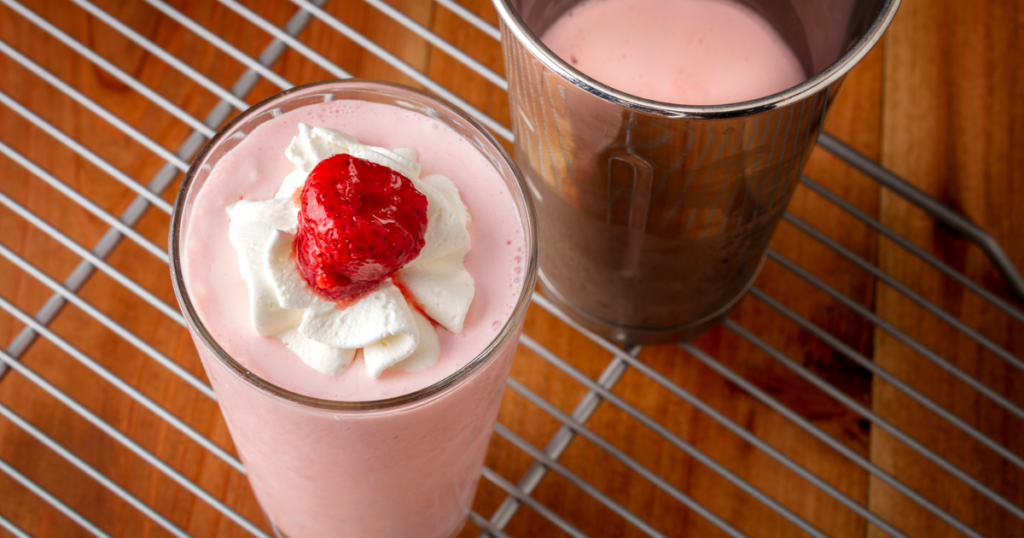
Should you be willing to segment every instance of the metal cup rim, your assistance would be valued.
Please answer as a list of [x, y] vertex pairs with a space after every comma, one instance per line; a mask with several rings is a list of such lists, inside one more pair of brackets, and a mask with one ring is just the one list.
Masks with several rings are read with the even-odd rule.
[[511, 4], [511, 0], [492, 0], [498, 12], [505, 39], [510, 34], [516, 39], [548, 68], [567, 81], [600, 99], [637, 112], [671, 118], [700, 119], [717, 119], [750, 115], [786, 106], [822, 91], [841, 79], [865, 56], [881, 38], [896, 14], [902, 0], [886, 0], [864, 35], [840, 57], [825, 69], [797, 85], [777, 93], [759, 99], [721, 105], [685, 105], [646, 99], [616, 89], [588, 76], [554, 54], [528, 27]]

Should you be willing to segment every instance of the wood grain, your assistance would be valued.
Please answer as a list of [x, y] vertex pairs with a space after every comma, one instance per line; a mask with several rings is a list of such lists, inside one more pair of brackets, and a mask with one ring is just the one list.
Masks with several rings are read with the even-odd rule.
[[[1024, 37], [1024, 1], [906, 0], [887, 38], [851, 73], [826, 126], [830, 132], [966, 214], [992, 232], [1020, 266], [1024, 266], [1024, 223], [1015, 210], [1024, 200]], [[232, 443], [215, 404], [77, 306], [66, 306], [51, 325], [55, 339], [38, 338], [22, 363], [248, 519], [268, 528], [244, 477], [60, 347], [64, 341], [228, 451]], [[693, 343], [846, 446], [874, 462], [988, 537], [1024, 536], [1024, 524], [728, 329], [717, 328]], [[754, 297], [746, 298], [733, 316], [735, 322], [1014, 502], [1024, 507], [1024, 472], [1005, 461]], [[959, 534], [676, 346], [644, 348], [639, 359], [752, 434], [915, 538]], [[831, 537], [885, 535], [848, 508], [635, 369], [628, 369], [613, 393]], [[1021, 422], [778, 263], [768, 261], [755, 286], [1023, 457]], [[0, 402], [193, 536], [247, 536], [243, 529], [15, 371], [0, 382]], [[1023, 407], [1024, 374], [794, 226], [782, 224], [771, 247]], [[1014, 354], [1024, 353], [1022, 326], [803, 186], [789, 210]], [[606, 401], [587, 424], [596, 433], [751, 537], [807, 536], [789, 521]], [[10, 9], [0, 6], [0, 39], [167, 149], [174, 151], [192, 130], [180, 120]], [[1006, 296], [1005, 285], [976, 247], [950, 234], [919, 210], [819, 149], [806, 167], [809, 176], [997, 293]], [[0, 457], [114, 536], [167, 536], [166, 531], [8, 420], [0, 418]], [[0, 90], [134, 179], [149, 181], [165, 161], [18, 63], [0, 53]], [[219, 98], [67, 0], [45, 0], [25, 5], [200, 121]], [[363, 1], [328, 2], [330, 14], [505, 125], [509, 119], [507, 98], [499, 88]], [[575, 439], [560, 462], [668, 536], [725, 536], [720, 530], [588, 440]], [[136, 194], [5, 105], [0, 107], [0, 140], [114, 216], [121, 214]], [[78, 295], [186, 370], [205, 379], [188, 333], [108, 275], [97, 271]], [[245, 67], [145, 3], [103, 0], [96, 4], [223, 87], [231, 87]], [[8, 157], [0, 155], [0, 191], [86, 248], [92, 248], [109, 226]], [[553, 472], [533, 496], [593, 537], [643, 536], [642, 532]], [[504, 72], [499, 44], [440, 5], [422, 0], [388, 0], [391, 4], [500, 75]], [[0, 243], [57, 281], [65, 279], [81, 258], [6, 207], [0, 211]], [[525, 332], [593, 380], [611, 362], [610, 354], [535, 305], [528, 314]], [[321, 21], [312, 21], [298, 39], [353, 75], [416, 84], [414, 80]], [[0, 472], [0, 513], [35, 537], [87, 536], [78, 525]], [[176, 0], [169, 3], [253, 58], [272, 37], [219, 2]], [[521, 346], [512, 376], [565, 412], [572, 412], [587, 388]], [[107, 261], [161, 301], [175, 305], [165, 263], [132, 241], [123, 239]], [[526, 441], [542, 449], [561, 423], [509, 389], [498, 419]], [[0, 297], [32, 316], [52, 292], [38, 280], [0, 256]], [[511, 482], [517, 482], [533, 460], [501, 436], [494, 436], [486, 464]], [[288, 50], [272, 68], [294, 85], [336, 76], [294, 50]], [[523, 508], [506, 529], [511, 536], [565, 536], [534, 509]], [[169, 217], [152, 207], [134, 228], [151, 242], [165, 249]], [[297, 11], [293, 3], [248, 1], [241, 3], [279, 28]], [[483, 479], [473, 510], [489, 518], [506, 494]], [[25, 324], [0, 312], [0, 345], [9, 345]], [[490, 0], [459, 0], [463, 6], [496, 25]], [[280, 89], [262, 80], [244, 100], [253, 104]], [[160, 197], [171, 202], [180, 176]], [[480, 530], [470, 523], [460, 536], [475, 536]]]
[[[1020, 103], [1024, 76], [1023, 41], [1020, 34], [1024, 2], [989, 2], [968, 6], [955, 2], [908, 3], [891, 29], [887, 48], [882, 163], [971, 218], [1001, 241], [1017, 264], [1023, 263], [1019, 209], [1024, 117]], [[1024, 473], [913, 403], [888, 384], [875, 383], [873, 395], [874, 410], [921, 441], [939, 448], [938, 453], [1020, 507], [1024, 501]], [[1022, 422], [881, 331], [876, 333], [876, 360], [1016, 454], [1022, 454]], [[886, 286], [878, 285], [878, 311], [898, 327], [1019, 406], [1024, 402], [1023, 373]], [[885, 433], [875, 429], [872, 440], [872, 458], [920, 492], [926, 492], [940, 506], [987, 536], [1024, 536], [1024, 524]], [[1000, 346], [1019, 356], [1024, 349], [1021, 326], [977, 297], [959, 288], [897, 247], [884, 241], [879, 251], [879, 266], [967, 323]], [[917, 243], [941, 255], [946, 262], [1006, 296], [1006, 287], [978, 248], [938, 227], [917, 209], [888, 192], [882, 192], [882, 220]], [[957, 532], [924, 516], [904, 498], [877, 482], [871, 484], [872, 507], [915, 535], [954, 536]]]

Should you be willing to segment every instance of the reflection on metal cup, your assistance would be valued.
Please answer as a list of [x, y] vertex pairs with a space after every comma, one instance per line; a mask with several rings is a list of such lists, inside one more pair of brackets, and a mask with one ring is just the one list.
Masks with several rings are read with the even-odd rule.
[[742, 103], [717, 106], [685, 106], [640, 99], [593, 80], [553, 54], [538, 38], [556, 20], [580, 0], [494, 0], [500, 16], [515, 140], [515, 157], [534, 193], [539, 217], [540, 279], [543, 292], [583, 326], [604, 336], [630, 343], [663, 343], [689, 338], [719, 323], [747, 292], [758, 272], [769, 241], [797, 185], [800, 172], [815, 143], [826, 114], [847, 73], [879, 39], [897, 10], [900, 0], [741, 0], [773, 26], [813, 77], [776, 95]]

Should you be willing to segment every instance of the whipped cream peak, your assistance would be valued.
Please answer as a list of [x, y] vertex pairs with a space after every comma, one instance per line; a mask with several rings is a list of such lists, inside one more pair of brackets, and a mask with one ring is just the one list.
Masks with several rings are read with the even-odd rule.
[[[339, 375], [352, 363], [360, 349], [369, 377], [378, 378], [386, 369], [413, 371], [433, 366], [440, 354], [440, 344], [432, 321], [456, 334], [461, 331], [475, 292], [474, 283], [463, 263], [470, 246], [468, 227], [471, 219], [455, 185], [445, 175], [430, 175], [421, 179], [417, 152], [407, 148], [389, 149], [359, 144], [354, 137], [334, 129], [299, 124], [299, 133], [286, 150], [286, 156], [297, 168], [285, 178], [274, 199], [262, 201], [241, 200], [227, 208], [230, 218], [229, 239], [238, 253], [239, 269], [249, 291], [250, 321], [257, 335], [278, 338], [308, 366], [327, 375]], [[294, 196], [320, 161], [343, 153], [385, 166], [407, 177], [428, 200], [428, 219], [424, 246], [419, 255], [394, 274], [402, 290], [390, 278], [382, 282], [375, 290], [346, 305], [321, 296], [303, 280], [293, 255], [299, 208]], [[402, 289], [422, 308], [423, 314], [408, 304]]]

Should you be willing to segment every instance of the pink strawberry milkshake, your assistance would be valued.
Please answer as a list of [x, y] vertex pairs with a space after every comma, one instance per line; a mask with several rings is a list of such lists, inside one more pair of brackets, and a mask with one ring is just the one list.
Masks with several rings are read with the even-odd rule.
[[[177, 202], [172, 238], [176, 289], [203, 362], [256, 496], [278, 533], [289, 538], [406, 537], [444, 538], [459, 532], [472, 502], [535, 276], [535, 249], [530, 208], [517, 172], [507, 155], [481, 127], [457, 110], [422, 92], [392, 84], [363, 81], [333, 81], [295, 88], [255, 106], [223, 129], [193, 164]], [[435, 326], [441, 353], [435, 365], [413, 372], [387, 370], [374, 380], [358, 356], [340, 375], [319, 374], [277, 339], [257, 335], [250, 323], [246, 283], [239, 272], [238, 256], [228, 237], [228, 206], [240, 200], [270, 200], [294, 167], [284, 154], [302, 124], [341, 130], [366, 145], [415, 149], [424, 174], [442, 174], [453, 181], [472, 219], [468, 227], [471, 244], [464, 264], [475, 283], [475, 294], [459, 334]]]
[[635, 96], [665, 102], [690, 105], [711, 105], [736, 103], [768, 96], [804, 82], [806, 75], [797, 57], [768, 23], [748, 7], [732, 0], [585, 0], [565, 13], [544, 33], [542, 40], [551, 51], [580, 71], [598, 81]]

